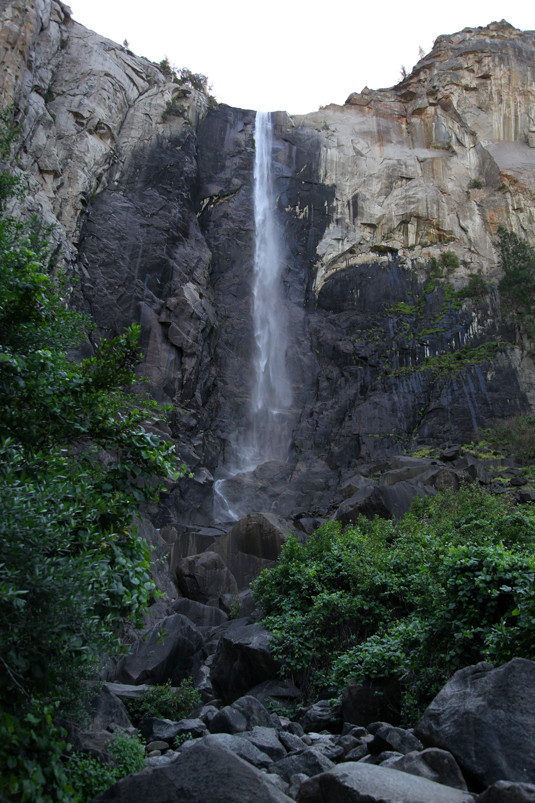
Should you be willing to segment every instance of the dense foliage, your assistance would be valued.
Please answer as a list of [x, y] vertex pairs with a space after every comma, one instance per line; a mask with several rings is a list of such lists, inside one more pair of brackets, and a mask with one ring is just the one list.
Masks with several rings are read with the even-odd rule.
[[200, 692], [195, 688], [191, 679], [184, 679], [178, 687], [172, 687], [170, 681], [164, 684], [151, 686], [142, 696], [135, 698], [126, 698], [124, 702], [132, 722], [136, 725], [146, 717], [153, 717], [170, 719], [174, 721], [190, 717], [201, 700]]
[[468, 485], [456, 494], [440, 494], [431, 499], [419, 500], [398, 524], [389, 521], [360, 519], [360, 524], [343, 529], [334, 521], [323, 526], [302, 546], [294, 535], [288, 539], [275, 569], [262, 572], [253, 589], [263, 611], [265, 625], [270, 629], [272, 650], [282, 663], [282, 673], [293, 676], [305, 689], [315, 693], [324, 688], [338, 693], [349, 678], [372, 679], [397, 678], [402, 688], [402, 717], [408, 722], [422, 709], [450, 675], [460, 667], [484, 659], [499, 663], [516, 656], [535, 659], [535, 510], [530, 506], [515, 506], [509, 501]]
[[72, 714], [81, 697], [84, 680], [106, 653], [116, 650], [125, 620], [138, 621], [153, 589], [148, 573], [149, 551], [130, 525], [141, 501], [157, 496], [159, 477], [177, 475], [174, 447], [146, 430], [147, 423], [158, 421], [161, 411], [124, 389], [135, 380], [134, 368], [139, 360], [136, 326], [113, 340], [99, 342], [92, 357], [80, 362], [68, 356], [88, 335], [88, 322], [65, 306], [66, 284], [52, 264], [46, 234], [36, 221], [22, 222], [8, 215], [8, 203], [19, 187], [6, 165], [12, 138], [5, 124], [0, 131], [0, 442], [0, 765], [7, 770], [0, 775], [0, 796], [10, 794], [15, 800], [62, 800], [65, 777], [57, 758], [63, 749], [61, 732], [52, 723], [53, 714]]
[[72, 787], [74, 796], [78, 803], [87, 803], [104, 790], [126, 775], [140, 771], [144, 766], [145, 751], [138, 736], [120, 735], [106, 745], [106, 751], [112, 760], [106, 763], [94, 756], [88, 754], [74, 753], [70, 756], [67, 768], [69, 782]]
[[504, 307], [519, 321], [529, 340], [535, 340], [535, 317], [533, 312], [535, 303], [535, 249], [513, 232], [507, 230], [501, 226], [498, 231], [498, 237], [497, 244], [500, 267], [503, 271], [503, 276], [499, 284], [500, 293]]

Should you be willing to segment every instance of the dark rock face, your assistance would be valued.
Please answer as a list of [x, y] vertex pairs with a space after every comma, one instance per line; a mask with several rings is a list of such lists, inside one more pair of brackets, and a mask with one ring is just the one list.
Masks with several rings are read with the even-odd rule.
[[[332, 219], [335, 189], [321, 180], [322, 137], [314, 129], [291, 125], [286, 115], [277, 114], [273, 157], [278, 213], [286, 238], [284, 284], [292, 337], [287, 359], [293, 386], [290, 456], [286, 464], [268, 463], [249, 474], [228, 479], [224, 490], [233, 505], [248, 512], [262, 510], [288, 518], [311, 511], [325, 516], [340, 504], [339, 485], [367, 459], [397, 452], [411, 438], [468, 441], [477, 427], [527, 407], [510, 363], [498, 360], [490, 373], [484, 360], [449, 371], [422, 370], [426, 357], [477, 346], [489, 339], [512, 339], [501, 323], [495, 298], [455, 305], [438, 283], [432, 287], [393, 257], [336, 269], [316, 291], [312, 285], [316, 248]], [[214, 515], [214, 477], [224, 477], [237, 433], [248, 424], [252, 346], [251, 278], [254, 253], [253, 183], [254, 145], [254, 112], [222, 106], [209, 112], [196, 132], [182, 127], [175, 133], [157, 137], [111, 169], [106, 185], [88, 209], [80, 243], [80, 263], [87, 268], [82, 284], [83, 301], [104, 333], [115, 333], [134, 319], [142, 324], [143, 369], [154, 396], [175, 406], [170, 433], [195, 477], [171, 489], [164, 508], [154, 515], [157, 523], [210, 524]], [[347, 521], [361, 508], [397, 516], [406, 509], [415, 490], [358, 490], [359, 498], [339, 511], [340, 520]], [[240, 552], [271, 560], [277, 550], [260, 546]], [[239, 570], [246, 582], [260, 568], [247, 558]], [[473, 335], [474, 315], [486, 323]], [[435, 488], [456, 479], [436, 477]], [[415, 312], [407, 315], [408, 298]]]
[[516, 659], [495, 669], [489, 663], [481, 663], [458, 671], [432, 702], [415, 729], [416, 735], [426, 744], [432, 744], [452, 753], [467, 776], [483, 787], [500, 780], [522, 783], [532, 781], [535, 776], [535, 737], [532, 713], [535, 705], [535, 663], [522, 659]]

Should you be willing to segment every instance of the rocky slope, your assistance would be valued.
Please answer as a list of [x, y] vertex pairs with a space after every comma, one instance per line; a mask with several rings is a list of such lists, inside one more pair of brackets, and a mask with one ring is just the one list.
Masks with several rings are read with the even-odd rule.
[[[534, 221], [535, 120], [533, 91], [535, 33], [519, 31], [503, 22], [438, 38], [433, 49], [396, 88], [351, 94], [346, 103], [296, 118], [277, 112], [274, 157], [279, 218], [286, 235], [285, 286], [293, 339], [287, 356], [294, 384], [292, 455], [286, 464], [266, 464], [228, 489], [247, 511], [264, 510], [284, 516], [329, 515], [341, 501], [340, 485], [365, 462], [422, 442], [465, 441], [493, 419], [528, 410], [535, 400], [535, 371], [520, 333], [502, 318], [495, 284], [499, 277], [494, 241], [500, 223], [530, 240]], [[204, 93], [173, 83], [158, 67], [77, 24], [58, 0], [5, 0], [0, 4], [1, 98], [15, 104], [22, 129], [18, 164], [31, 185], [26, 209], [57, 225], [53, 237], [69, 273], [80, 278], [72, 299], [95, 318], [100, 334], [114, 334], [133, 321], [141, 322], [145, 375], [155, 398], [174, 405], [169, 430], [195, 478], [170, 489], [164, 508], [153, 512], [156, 524], [187, 528], [213, 524], [213, 481], [220, 475], [250, 394], [247, 364], [252, 350], [250, 281], [254, 242], [253, 208], [254, 112], [221, 105], [212, 109]], [[482, 296], [455, 296], [472, 274], [479, 274], [489, 284]], [[164, 113], [173, 99], [175, 114]]]

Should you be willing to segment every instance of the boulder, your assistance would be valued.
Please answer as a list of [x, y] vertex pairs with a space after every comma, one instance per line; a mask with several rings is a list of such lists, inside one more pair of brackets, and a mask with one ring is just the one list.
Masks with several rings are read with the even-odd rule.
[[296, 706], [302, 696], [301, 691], [297, 688], [293, 682], [287, 679], [266, 681], [254, 687], [249, 691], [249, 695], [256, 697], [261, 702], [265, 705], [267, 701], [272, 701], [283, 707]]
[[256, 615], [256, 605], [251, 588], [248, 587], [238, 593], [238, 595], [227, 594], [221, 595], [219, 603], [221, 608], [229, 618], [241, 618], [252, 617]]
[[489, 787], [480, 795], [476, 798], [476, 803], [535, 803], [535, 784], [527, 783], [514, 783], [507, 781], [499, 781]]
[[231, 706], [224, 706], [209, 720], [209, 729], [212, 734], [223, 733], [233, 734], [247, 730], [247, 722], [244, 716], [237, 710]]
[[334, 733], [340, 732], [341, 726], [341, 713], [339, 709], [333, 710], [329, 700], [320, 700], [309, 707], [299, 720], [305, 732], [328, 730]]
[[[220, 746], [228, 750], [259, 769], [266, 769], [273, 764], [273, 759], [249, 740], [233, 734], [225, 733], [209, 734], [203, 739], [203, 743], [209, 746]], [[185, 749], [191, 749], [186, 743]]]
[[172, 603], [171, 607], [175, 612], [187, 617], [191, 621], [198, 627], [215, 627], [224, 624], [228, 619], [227, 613], [212, 605], [206, 605], [192, 599], [181, 597]]
[[230, 532], [230, 537], [234, 538], [238, 551], [270, 561], [276, 561], [279, 556], [282, 546], [291, 530], [289, 524], [282, 518], [271, 513], [260, 512], [249, 514], [236, 523]]
[[259, 624], [241, 624], [234, 628], [229, 628], [220, 638], [215, 654], [211, 670], [211, 678], [213, 686], [216, 691], [225, 702], [230, 703], [247, 692], [255, 686], [265, 681], [274, 679], [277, 674], [278, 665], [269, 650], [269, 632]]
[[403, 754], [424, 749], [423, 745], [411, 732], [399, 727], [395, 727], [385, 723], [380, 725], [374, 732], [374, 737], [369, 746], [370, 753], [378, 753], [387, 750], [393, 750]]
[[289, 798], [260, 771], [219, 744], [209, 744], [206, 739], [202, 739], [181, 751], [177, 758], [168, 763], [127, 776], [95, 798], [93, 803], [146, 803], [150, 801], [172, 803], [227, 803], [231, 800], [240, 801], [254, 801], [258, 803], [293, 803]]
[[201, 633], [189, 619], [178, 613], [167, 617], [152, 627], [148, 634], [138, 642], [134, 650], [119, 661], [115, 673], [115, 679], [121, 683], [137, 685], [145, 683], [158, 684], [170, 680], [175, 686], [191, 675], [196, 666], [201, 664], [203, 641]]
[[309, 777], [325, 772], [334, 766], [333, 762], [326, 757], [322, 752], [313, 748], [308, 748], [299, 753], [289, 755], [272, 765], [271, 770], [282, 777], [285, 781], [290, 782], [293, 775], [302, 773]]
[[305, 749], [307, 746], [298, 735], [288, 731], [281, 731], [279, 734], [279, 739], [284, 746], [288, 752], [299, 752]]
[[426, 495], [422, 488], [407, 481], [401, 481], [392, 486], [382, 485], [364, 486], [339, 506], [335, 514], [335, 519], [339, 521], [345, 526], [357, 522], [359, 516], [365, 516], [369, 518], [376, 516], [389, 519], [394, 518], [399, 520], [409, 509], [415, 496], [422, 496]]
[[250, 695], [246, 695], [236, 700], [232, 705], [232, 708], [238, 711], [245, 718], [247, 725], [247, 731], [257, 726], [266, 727], [272, 727], [272, 716], [262, 703], [254, 697]]
[[238, 588], [235, 580], [221, 556], [213, 551], [209, 551], [186, 557], [179, 561], [175, 569], [178, 589], [185, 597], [205, 604], [210, 603], [218, 605], [219, 597], [225, 594], [238, 594]]
[[466, 783], [458, 764], [452, 754], [438, 748], [429, 748], [422, 751], [410, 752], [390, 765], [394, 769], [427, 778], [438, 783], [466, 791]]
[[212, 547], [213, 551], [220, 555], [232, 573], [240, 590], [245, 590], [263, 569], [273, 566], [280, 553], [282, 545], [291, 529], [288, 523], [283, 519], [273, 514], [259, 512], [248, 514], [237, 522], [228, 533], [217, 541]]
[[256, 725], [252, 729], [240, 734], [240, 737], [250, 741], [253, 745], [264, 753], [271, 757], [272, 761], [277, 761], [285, 757], [288, 752], [281, 742], [275, 729], [269, 727]]
[[378, 720], [386, 720], [394, 724], [399, 720], [400, 700], [401, 700], [399, 683], [394, 679], [384, 679], [386, 680], [359, 684], [354, 680], [350, 680], [344, 689], [342, 695], [342, 714], [344, 722], [367, 727], [368, 723]]
[[517, 658], [495, 669], [491, 664], [484, 662], [459, 670], [440, 692], [424, 713], [415, 730], [416, 735], [426, 744], [439, 747], [452, 753], [465, 773], [484, 788], [500, 780], [531, 784], [535, 777], [535, 662]]
[[303, 783], [297, 798], [298, 803], [384, 803], [473, 803], [474, 797], [469, 793], [447, 787], [424, 778], [409, 775], [390, 768], [360, 763], [350, 763], [346, 762]]
[[183, 719], [175, 722], [167, 719], [149, 717], [144, 719], [140, 722], [138, 727], [144, 739], [161, 739], [170, 742], [177, 736], [186, 734], [194, 738], [200, 738], [208, 733], [208, 728], [202, 720], [198, 719]]
[[90, 707], [88, 712], [91, 718], [91, 730], [95, 731], [106, 730], [112, 731], [121, 728], [126, 730], [133, 727], [126, 709], [120, 698], [113, 693], [107, 686], [103, 686], [98, 695], [91, 700]]

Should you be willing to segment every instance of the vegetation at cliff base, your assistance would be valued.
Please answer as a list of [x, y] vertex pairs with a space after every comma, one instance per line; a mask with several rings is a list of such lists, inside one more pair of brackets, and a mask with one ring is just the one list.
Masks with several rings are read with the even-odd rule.
[[381, 519], [370, 521], [362, 516], [357, 525], [342, 528], [336, 521], [325, 524], [302, 546], [294, 535], [288, 538], [275, 569], [264, 571], [254, 585], [255, 596], [263, 611], [264, 624], [271, 630], [271, 649], [281, 663], [283, 675], [293, 677], [310, 696], [327, 691], [334, 697], [351, 677], [360, 681], [394, 679], [400, 684], [402, 719], [412, 722], [448, 678], [460, 667], [485, 659], [500, 664], [515, 656], [535, 659], [535, 509], [531, 506], [515, 506], [509, 499], [490, 495], [476, 486], [465, 486], [457, 493], [446, 493], [418, 501], [399, 523]]
[[8, 213], [8, 203], [20, 187], [6, 165], [13, 138], [8, 126], [9, 113], [4, 113], [0, 141], [0, 689], [0, 797], [23, 801], [75, 800], [60, 759], [66, 748], [64, 733], [54, 722], [56, 716], [75, 714], [83, 697], [84, 681], [106, 655], [117, 650], [125, 621], [138, 622], [154, 588], [149, 576], [149, 550], [130, 525], [141, 501], [157, 498], [160, 478], [180, 473], [173, 445], [148, 432], [146, 424], [161, 419], [161, 410], [124, 390], [135, 381], [134, 369], [140, 357], [137, 345], [138, 329], [133, 327], [115, 339], [95, 344], [93, 356], [79, 362], [69, 355], [88, 336], [88, 321], [66, 307], [67, 283], [53, 266], [46, 234], [37, 221], [20, 222]]

